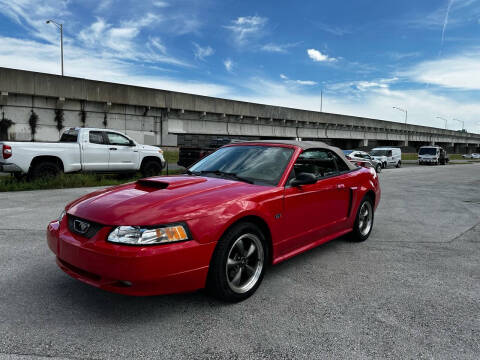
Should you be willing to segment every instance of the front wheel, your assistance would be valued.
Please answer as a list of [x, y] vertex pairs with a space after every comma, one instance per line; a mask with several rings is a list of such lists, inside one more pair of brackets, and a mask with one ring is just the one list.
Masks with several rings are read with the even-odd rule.
[[160, 162], [155, 160], [145, 160], [140, 169], [143, 177], [149, 177], [158, 175], [161, 173], [162, 167]]
[[376, 169], [375, 169], [377, 173], [380, 173], [382, 169], [382, 165], [381, 164], [377, 164], [376, 167]]
[[355, 221], [353, 230], [350, 237], [352, 241], [359, 242], [365, 241], [369, 236], [371, 232], [373, 227], [374, 215], [373, 207], [373, 202], [370, 197], [366, 196], [362, 201], [358, 209]]
[[268, 250], [264, 236], [258, 227], [254, 224], [245, 222], [235, 225], [227, 231], [219, 241], [212, 256], [207, 283], [208, 290], [216, 297], [223, 301], [234, 302], [242, 301], [252, 295], [260, 285], [265, 271], [266, 261], [268, 258]]

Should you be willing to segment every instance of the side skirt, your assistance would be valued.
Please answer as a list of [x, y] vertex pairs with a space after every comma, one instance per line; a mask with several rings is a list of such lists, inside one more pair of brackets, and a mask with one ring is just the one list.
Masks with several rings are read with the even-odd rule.
[[273, 260], [273, 265], [277, 264], [281, 262], [297, 255], [301, 253], [305, 252], [322, 244], [332, 240], [348, 233], [352, 231], [352, 227], [347, 229], [343, 230], [333, 234], [329, 235], [318, 240], [303, 246], [288, 253], [278, 257]]

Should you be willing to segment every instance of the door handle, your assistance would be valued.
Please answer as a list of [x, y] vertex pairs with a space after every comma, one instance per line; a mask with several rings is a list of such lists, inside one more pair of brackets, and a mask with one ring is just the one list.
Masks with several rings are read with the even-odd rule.
[[117, 150], [117, 148], [112, 147], [110, 148], [108, 149], [110, 150]]
[[345, 185], [343, 184], [337, 184], [337, 189], [344, 189], [345, 187]]

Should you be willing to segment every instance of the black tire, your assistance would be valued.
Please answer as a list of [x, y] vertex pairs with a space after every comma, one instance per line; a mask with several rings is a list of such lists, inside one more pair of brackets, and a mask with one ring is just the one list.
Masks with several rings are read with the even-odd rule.
[[388, 163], [384, 162], [383, 161], [382, 166], [384, 169], [387, 168], [387, 164]]
[[381, 164], [377, 164], [375, 169], [377, 173], [380, 173], [382, 169], [382, 165]]
[[[350, 240], [356, 242], [361, 242], [367, 240], [373, 228], [374, 218], [374, 205], [371, 197], [367, 195], [362, 200], [358, 208], [354, 224], [353, 230], [350, 234]], [[369, 213], [368, 216], [372, 216], [367, 219], [369, 222], [368, 228], [364, 226], [366, 224], [362, 222], [361, 217], [365, 215], [360, 213], [364, 210], [365, 205], [368, 209]]]
[[160, 161], [154, 160], [146, 160], [142, 163], [141, 170], [142, 176], [145, 177], [157, 176], [161, 173], [162, 167]]
[[58, 164], [53, 161], [43, 161], [36, 163], [33, 167], [30, 172], [30, 177], [32, 180], [41, 179], [52, 178], [58, 176], [62, 171]]
[[[243, 222], [235, 225], [226, 231], [226, 232], [219, 241], [212, 256], [207, 282], [207, 290], [214, 296], [222, 301], [231, 302], [238, 302], [244, 300], [252, 295], [257, 289], [262, 281], [269, 256], [268, 249], [264, 235], [261, 231], [255, 224], [248, 222]], [[253, 243], [254, 251], [250, 250]], [[243, 246], [239, 246], [240, 241]], [[238, 280], [238, 285], [234, 283]]]
[[400, 160], [399, 160], [396, 165], [396, 168], [400, 168], [401, 166], [402, 165]]

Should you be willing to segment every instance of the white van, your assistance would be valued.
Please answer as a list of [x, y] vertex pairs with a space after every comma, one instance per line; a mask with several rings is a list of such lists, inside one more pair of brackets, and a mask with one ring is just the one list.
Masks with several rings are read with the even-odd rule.
[[378, 147], [371, 150], [370, 155], [376, 160], [381, 161], [383, 169], [389, 166], [393, 166], [397, 167], [397, 168], [401, 166], [401, 149], [393, 147]]

